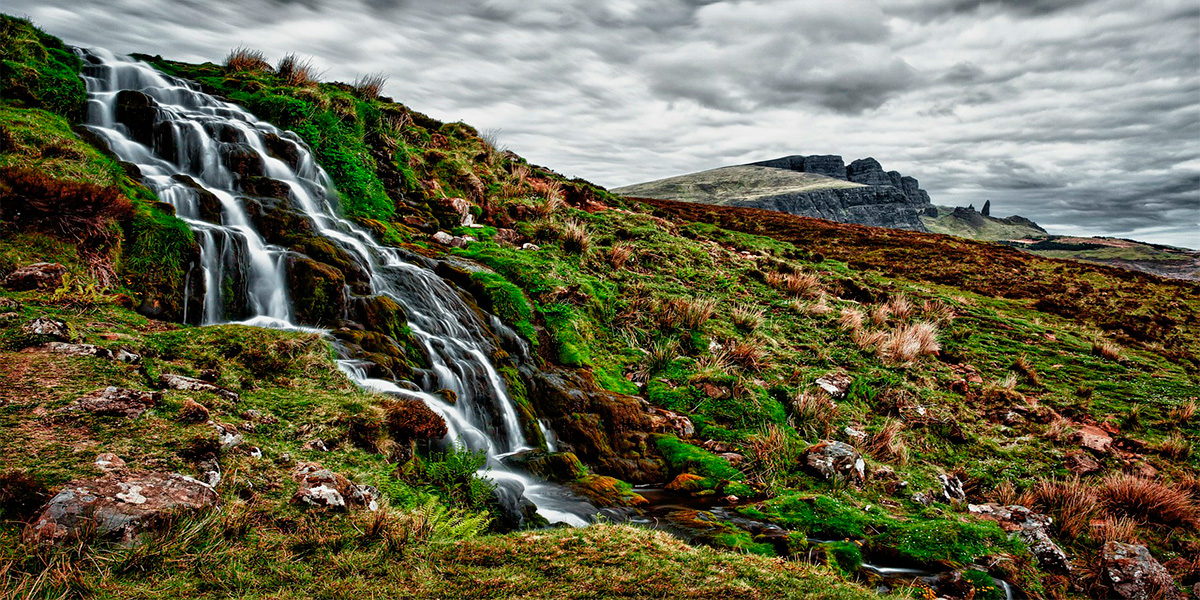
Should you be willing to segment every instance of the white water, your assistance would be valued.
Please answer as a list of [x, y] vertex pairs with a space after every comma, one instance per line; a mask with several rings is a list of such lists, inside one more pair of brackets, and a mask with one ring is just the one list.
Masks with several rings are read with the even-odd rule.
[[[285, 183], [290, 190], [289, 207], [309, 217], [317, 233], [349, 253], [369, 276], [371, 293], [389, 296], [406, 309], [411, 330], [427, 352], [432, 364], [411, 389], [390, 381], [370, 378], [362, 362], [340, 359], [339, 368], [365, 389], [423, 401], [445, 419], [451, 440], [469, 449], [487, 453], [486, 474], [507, 494], [529, 498], [547, 520], [582, 527], [597, 510], [561, 489], [505, 467], [500, 458], [529, 448], [516, 410], [505, 383], [488, 358], [491, 347], [485, 326], [452, 288], [430, 270], [405, 260], [397, 250], [377, 244], [370, 235], [338, 215], [335, 209], [337, 194], [328, 175], [318, 166], [305, 145], [293, 133], [280, 130], [236, 106], [202, 92], [192, 83], [163, 75], [146, 64], [101, 50], [84, 51], [84, 77], [89, 95], [88, 124], [121, 159], [139, 166], [145, 183], [192, 228], [201, 247], [201, 264], [205, 289], [202, 316], [185, 315], [185, 319], [205, 325], [235, 321], [250, 325], [315, 331], [296, 323], [287, 290], [287, 250], [267, 243], [251, 223], [238, 176], [225, 165], [231, 152], [252, 153], [262, 161], [266, 177]], [[138, 90], [157, 102], [153, 140], [143, 145], [118, 118], [117, 97], [122, 90]], [[205, 220], [202, 215], [202, 194], [179, 179], [184, 174], [220, 201], [220, 221]], [[270, 155], [264, 140], [271, 134], [281, 137], [298, 158], [294, 166]], [[445, 388], [453, 391], [458, 399], [453, 406], [431, 393]], [[493, 318], [493, 327], [503, 327]]]

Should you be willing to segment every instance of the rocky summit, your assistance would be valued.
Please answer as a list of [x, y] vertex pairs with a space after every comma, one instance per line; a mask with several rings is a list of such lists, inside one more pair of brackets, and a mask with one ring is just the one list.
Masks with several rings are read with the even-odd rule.
[[920, 188], [918, 180], [895, 171], [885, 171], [875, 158], [858, 159], [846, 165], [842, 157], [835, 155], [792, 156], [717, 169], [617, 188], [613, 192], [630, 196], [766, 209], [847, 223], [924, 231], [928, 231], [921, 217], [933, 208], [928, 193]]

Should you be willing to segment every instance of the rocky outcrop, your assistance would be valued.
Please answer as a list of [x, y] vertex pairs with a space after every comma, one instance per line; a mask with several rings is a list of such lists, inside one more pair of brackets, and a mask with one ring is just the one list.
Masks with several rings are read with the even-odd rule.
[[159, 395], [155, 393], [114, 387], [110, 386], [88, 393], [63, 409], [67, 411], [81, 411], [101, 415], [119, 416], [132, 419], [137, 417], [147, 410], [154, 407], [159, 402]]
[[1109, 597], [1127, 600], [1145, 600], [1153, 598], [1167, 600], [1183, 600], [1183, 595], [1177, 589], [1169, 572], [1150, 553], [1144, 546], [1111, 541], [1105, 544], [1101, 553], [1100, 562], [1102, 583], [1108, 588]]
[[787, 193], [733, 202], [729, 205], [771, 210], [847, 223], [924, 231], [925, 227], [919, 219], [924, 209], [918, 210], [900, 190], [890, 186], [877, 187], [871, 186], [835, 188]]
[[865, 462], [859, 453], [851, 446], [843, 442], [826, 440], [813, 445], [804, 452], [801, 458], [801, 462], [805, 468], [827, 480], [847, 480], [859, 482], [865, 480]]
[[26, 541], [37, 543], [66, 543], [91, 535], [103, 538], [113, 538], [122, 543], [133, 543], [144, 533], [169, 523], [174, 516], [217, 506], [217, 493], [207, 484], [176, 473], [153, 473], [114, 473], [98, 479], [77, 480], [67, 484], [47, 503], [25, 532]]
[[1050, 537], [1047, 531], [1053, 520], [1048, 516], [1036, 513], [1025, 507], [1017, 505], [1005, 506], [990, 503], [981, 505], [969, 504], [968, 511], [972, 514], [984, 519], [994, 521], [1007, 532], [1023, 541], [1037, 559], [1042, 568], [1065, 573], [1071, 571], [1068, 557]]
[[311, 507], [344, 510], [359, 508], [374, 511], [378, 509], [379, 491], [370, 486], [355, 484], [344, 476], [311, 462], [304, 462], [296, 465], [291, 474], [300, 486], [292, 499], [292, 503]]
[[4, 286], [15, 291], [22, 291], [38, 289], [56, 289], [61, 285], [63, 276], [67, 273], [66, 267], [57, 263], [36, 263], [20, 267], [10, 273], [4, 280]]
[[205, 392], [212, 393], [231, 402], [237, 402], [241, 399], [237, 393], [201, 380], [175, 374], [161, 374], [158, 381], [166, 388], [184, 391], [201, 392]]
[[889, 187], [895, 189], [905, 198], [907, 203], [921, 207], [931, 204], [927, 193], [919, 187], [918, 179], [902, 175], [896, 171], [885, 172], [877, 160], [870, 157], [856, 160], [845, 166], [841, 156], [831, 155], [816, 155], [814, 156], [792, 156], [754, 163], [752, 165], [784, 169], [823, 176], [873, 187]]

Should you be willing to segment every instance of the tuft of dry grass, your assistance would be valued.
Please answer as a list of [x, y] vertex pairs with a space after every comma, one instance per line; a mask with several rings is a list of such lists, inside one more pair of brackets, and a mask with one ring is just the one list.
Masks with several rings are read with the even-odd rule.
[[634, 254], [635, 250], [632, 245], [624, 243], [619, 243], [612, 246], [607, 253], [608, 261], [615, 269], [624, 269]]
[[721, 378], [729, 374], [731, 369], [731, 362], [728, 352], [717, 351], [696, 359], [695, 364], [695, 372], [690, 376], [689, 380], [693, 382], [702, 381], [709, 381]]
[[1181, 424], [1187, 423], [1194, 417], [1197, 411], [1197, 402], [1193, 399], [1176, 405], [1171, 408], [1168, 414], [1168, 420]]
[[767, 353], [761, 341], [750, 340], [752, 341], [738, 341], [729, 349], [729, 357], [731, 361], [745, 369], [750, 370], [758, 370], [763, 368], [766, 364]]
[[1033, 365], [1030, 363], [1025, 355], [1021, 355], [1013, 362], [1013, 369], [1022, 376], [1030, 383], [1034, 385], [1040, 385], [1040, 379]]
[[899, 320], [906, 320], [914, 314], [916, 307], [910, 302], [905, 294], [901, 293], [891, 298], [887, 304], [888, 311]]
[[1099, 502], [1095, 493], [1091, 487], [1085, 484], [1077, 477], [1064, 480], [1042, 480], [1034, 484], [1022, 494], [1018, 503], [1024, 506], [1039, 509], [1054, 518], [1054, 527], [1060, 534], [1069, 539], [1076, 539], [1089, 529], [1092, 518], [1099, 511]]
[[1062, 442], [1069, 439], [1075, 433], [1076, 429], [1073, 425], [1070, 420], [1060, 416], [1051, 421], [1043, 433], [1043, 437], [1055, 442]]
[[233, 72], [244, 72], [267, 71], [271, 69], [270, 65], [266, 60], [265, 53], [243, 46], [239, 46], [231, 51], [227, 56], [224, 62], [226, 69]]
[[567, 252], [579, 254], [586, 254], [590, 248], [591, 242], [591, 236], [584, 223], [575, 219], [568, 219], [563, 225], [560, 235], [563, 250]]
[[934, 353], [940, 350], [937, 326], [930, 322], [923, 321], [914, 323], [897, 325], [891, 332], [886, 334], [877, 349], [882, 358], [891, 362], [902, 363], [910, 362], [920, 356]]
[[1136, 520], [1143, 524], [1174, 527], [1195, 527], [1200, 521], [1200, 512], [1187, 494], [1157, 482], [1125, 473], [1114, 473], [1105, 477], [1101, 483], [1098, 492], [1099, 499], [1106, 510], [1114, 516], [1125, 516]]
[[902, 434], [905, 424], [900, 420], [888, 418], [881, 429], [872, 436], [866, 445], [867, 452], [878, 459], [903, 465], [908, 463], [908, 449]]
[[713, 316], [717, 303], [715, 299], [691, 298], [672, 298], [664, 307], [660, 322], [668, 328], [682, 327], [693, 330], [701, 327]]
[[887, 332], [875, 330], [871, 331], [862, 328], [851, 331], [851, 340], [861, 349], [866, 350], [877, 351], [884, 344], [888, 337]]
[[674, 340], [668, 339], [659, 340], [652, 344], [646, 355], [646, 371], [653, 374], [661, 371], [667, 368], [670, 364], [678, 355], [678, 345]]
[[731, 312], [731, 320], [735, 326], [744, 330], [752, 332], [758, 328], [763, 324], [765, 317], [765, 311], [751, 306], [737, 306]]
[[772, 271], [765, 274], [764, 278], [767, 284], [788, 294], [795, 297], [816, 297], [822, 290], [819, 276], [812, 273], [784, 273]]
[[1107, 517], [1102, 520], [1094, 522], [1091, 527], [1091, 537], [1098, 544], [1104, 544], [1111, 541], [1133, 544], [1140, 543], [1137, 533], [1138, 524], [1135, 520], [1124, 517]]
[[791, 407], [791, 423], [805, 438], [826, 438], [830, 436], [833, 422], [837, 416], [838, 409], [837, 404], [821, 389], [815, 392], [803, 391], [792, 400]]
[[841, 308], [839, 320], [839, 325], [844, 329], [852, 331], [857, 331], [861, 329], [863, 325], [865, 316], [861, 310], [851, 307]]
[[955, 310], [951, 305], [941, 300], [925, 300], [922, 305], [921, 311], [924, 317], [938, 323], [944, 324], [948, 323], [957, 317]]
[[1161, 454], [1174, 460], [1182, 461], [1190, 458], [1192, 451], [1192, 445], [1189, 439], [1180, 432], [1176, 431], [1167, 438], [1154, 446], [1155, 450]]
[[769, 490], [777, 489], [786, 479], [794, 464], [798, 461], [804, 446], [795, 434], [778, 425], [772, 423], [763, 426], [759, 431], [747, 438], [747, 457], [749, 461], [749, 470], [755, 480]]
[[359, 96], [368, 99], [375, 99], [380, 96], [389, 78], [385, 74], [377, 72], [364, 75], [358, 78], [352, 86]]
[[885, 326], [890, 316], [890, 307], [886, 304], [880, 304], [871, 308], [870, 313], [871, 322], [877, 326]]
[[311, 59], [302, 59], [297, 55], [292, 53], [286, 55], [277, 63], [276, 72], [288, 85], [300, 87], [312, 85], [316, 82], [317, 75]]
[[1000, 505], [1007, 506], [1017, 504], [1020, 496], [1011, 482], [1012, 481], [1006, 480], [997, 486], [993, 493], [993, 501]]
[[1118, 362], [1122, 361], [1124, 357], [1122, 348], [1118, 345], [1110, 341], [1103, 340], [1092, 343], [1092, 354], [1111, 361]]

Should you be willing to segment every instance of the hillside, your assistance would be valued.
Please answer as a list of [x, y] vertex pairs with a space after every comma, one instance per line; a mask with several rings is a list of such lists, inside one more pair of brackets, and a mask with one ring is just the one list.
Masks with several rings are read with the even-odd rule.
[[919, 188], [917, 180], [894, 171], [886, 172], [874, 158], [859, 159], [846, 166], [841, 156], [821, 155], [817, 156], [792, 156], [744, 165], [726, 167], [617, 188], [612, 191], [626, 196], [668, 199], [716, 205], [760, 208], [842, 222], [925, 231], [921, 215], [930, 208], [929, 195]]
[[[3, 17], [0, 125], [0, 408], [0, 595], [26, 597], [829, 597], [1113, 597], [1134, 553], [1145, 589], [1168, 596], [1200, 581], [1196, 436], [1200, 434], [1200, 286], [933, 234], [842, 224], [752, 208], [621, 197], [498, 150], [465, 123], [442, 123], [379, 95], [380, 82], [322, 83], [293, 58], [273, 64], [243, 48], [220, 63], [186, 64], [148, 56], [142, 63], [96, 51], [79, 56], [22, 20]], [[88, 96], [112, 121], [84, 111]], [[799, 182], [816, 175], [777, 167]]]

